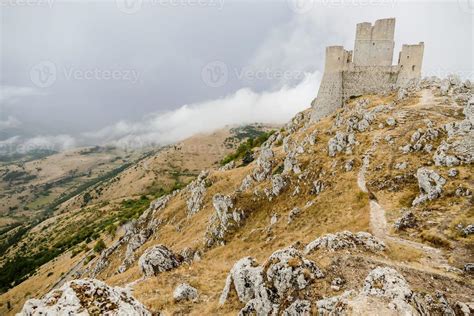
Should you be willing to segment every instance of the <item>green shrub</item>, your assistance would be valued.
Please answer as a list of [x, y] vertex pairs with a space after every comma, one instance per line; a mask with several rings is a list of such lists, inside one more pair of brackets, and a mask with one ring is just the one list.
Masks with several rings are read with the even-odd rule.
[[105, 242], [101, 239], [100, 238], [94, 246], [93, 250], [98, 253], [99, 253], [106, 248]]

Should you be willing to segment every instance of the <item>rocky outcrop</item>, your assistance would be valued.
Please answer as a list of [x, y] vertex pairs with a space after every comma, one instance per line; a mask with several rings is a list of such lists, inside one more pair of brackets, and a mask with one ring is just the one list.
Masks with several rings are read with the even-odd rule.
[[145, 228], [145, 229], [140, 230], [136, 233], [131, 236], [127, 246], [125, 254], [125, 259], [119, 267], [117, 272], [122, 273], [127, 270], [126, 269], [132, 265], [135, 260], [135, 256], [134, 255], [136, 250], [144, 244], [153, 233], [152, 229]]
[[412, 312], [414, 308], [409, 305], [409, 301], [412, 295], [413, 294], [404, 277], [395, 270], [387, 267], [378, 267], [370, 272], [366, 279], [362, 290], [360, 294], [367, 296], [373, 296], [383, 298], [390, 300], [393, 307], [397, 310], [401, 311]]
[[219, 168], [219, 171], [228, 171], [234, 169], [236, 166], [234, 159], [233, 161], [231, 161], [223, 166]]
[[347, 291], [338, 296], [323, 299], [316, 302], [318, 309], [319, 315], [373, 315], [371, 314], [383, 315], [470, 315], [474, 309], [468, 304], [457, 302], [452, 307], [442, 293], [438, 292], [434, 298], [428, 294], [422, 294], [414, 292], [409, 286], [404, 277], [394, 269], [389, 267], [377, 267], [368, 274], [364, 282], [362, 289], [358, 291], [354, 290]]
[[236, 262], [230, 271], [227, 277], [225, 286], [219, 300], [220, 305], [225, 303], [233, 286], [238, 297], [241, 302], [246, 303], [255, 297], [256, 293], [260, 291], [263, 286], [263, 268], [259, 266], [255, 259], [251, 257], [245, 257]]
[[464, 236], [468, 236], [474, 234], [474, 224], [469, 224], [471, 225], [468, 225], [462, 229], [462, 232]]
[[281, 175], [277, 174], [277, 175], [272, 176], [272, 193], [274, 196], [278, 196], [284, 190], [288, 184], [284, 177]]
[[142, 304], [135, 299], [124, 289], [117, 287], [111, 287], [103, 282], [93, 279], [81, 279], [67, 282], [61, 288], [53, 290], [47, 294], [41, 299], [31, 299], [27, 301], [19, 315], [29, 316], [36, 315], [134, 315], [139, 316], [152, 315]]
[[208, 172], [202, 171], [197, 179], [192, 182], [188, 185], [187, 189], [190, 195], [187, 201], [186, 200], [187, 205], [188, 215], [191, 216], [198, 212], [201, 208], [206, 191], [206, 180], [208, 176]]
[[256, 165], [257, 165], [253, 173], [253, 176], [256, 181], [260, 182], [264, 180], [269, 176], [270, 176], [272, 171], [273, 165], [274, 153], [272, 149], [268, 148], [262, 148], [260, 152], [260, 154], [257, 160], [256, 161]]
[[183, 284], [178, 285], [174, 291], [173, 294], [173, 299], [176, 301], [196, 301], [198, 298], [198, 290], [195, 288], [186, 283], [181, 283]]
[[433, 148], [432, 141], [436, 140], [440, 135], [439, 129], [433, 127], [431, 122], [427, 122], [428, 128], [424, 129], [420, 128], [411, 135], [410, 143], [399, 148], [404, 153], [424, 151], [427, 152], [431, 152]]
[[[255, 313], [259, 315], [278, 313], [280, 308], [280, 304], [304, 289], [317, 278], [322, 278], [324, 275], [315, 263], [305, 258], [298, 250], [290, 247], [274, 252], [269, 258], [264, 266], [258, 266], [257, 262], [249, 256], [238, 261], [231, 270], [227, 278], [225, 286], [220, 299], [220, 304], [224, 304], [228, 298], [232, 287], [234, 288], [240, 301], [246, 304], [239, 314], [246, 315], [249, 313]], [[287, 311], [299, 310], [303, 308], [302, 304], [294, 303], [296, 304]]]
[[233, 199], [229, 196], [217, 194], [213, 198], [213, 204], [215, 212], [210, 219], [205, 238], [205, 244], [208, 248], [217, 243], [223, 243], [226, 234], [236, 227], [238, 227], [243, 220], [245, 214], [239, 209], [235, 209], [234, 206]]
[[301, 209], [297, 207], [296, 207], [292, 209], [288, 215], [288, 224], [289, 224], [301, 213]]
[[239, 189], [242, 191], [245, 191], [251, 187], [254, 182], [254, 180], [252, 176], [251, 175], [247, 175], [242, 181], [242, 182]]
[[182, 263], [182, 259], [180, 256], [176, 255], [164, 245], [157, 245], [147, 249], [144, 253], [139, 259], [138, 264], [141, 271], [143, 275], [147, 277], [154, 276], [162, 272], [171, 270], [177, 267]]
[[354, 166], [354, 160], [352, 159], [350, 160], [349, 160], [345, 163], [344, 168], [346, 172], [348, 172], [352, 171], [352, 170]]
[[176, 191], [171, 194], [163, 196], [150, 203], [149, 208], [136, 220], [126, 225], [126, 233], [118, 241], [108, 248], [104, 250], [94, 266], [91, 270], [90, 275], [93, 277], [97, 276], [100, 272], [108, 266], [109, 262], [109, 257], [117, 251], [121, 246], [126, 245], [125, 257], [117, 270], [120, 274], [125, 271], [135, 262], [135, 251], [141, 246], [154, 234], [160, 223], [159, 221], [154, 220], [154, 217], [157, 212], [165, 208], [170, 199], [178, 192]]
[[321, 180], [317, 180], [313, 182], [313, 187], [311, 191], [314, 194], [318, 195], [323, 192], [325, 188], [325, 184]]
[[350, 249], [363, 248], [361, 249], [372, 251], [381, 251], [385, 249], [385, 244], [380, 240], [369, 233], [363, 232], [353, 233], [348, 231], [344, 231], [333, 234], [329, 234], [322, 236], [311, 242], [305, 247], [305, 254], [308, 254], [317, 250], [322, 249], [332, 251], [349, 248]]
[[412, 228], [416, 226], [417, 225], [417, 221], [415, 216], [412, 211], [408, 210], [405, 210], [403, 214], [394, 224], [395, 229], [398, 230], [404, 230], [408, 228]]
[[354, 134], [352, 133], [346, 133], [338, 131], [335, 136], [331, 138], [328, 142], [328, 153], [330, 157], [334, 157], [337, 153], [342, 152], [350, 153], [352, 149], [352, 146], [356, 143]]
[[311, 310], [311, 302], [307, 300], [304, 300], [296, 299], [290, 306], [284, 310], [283, 315], [284, 316], [310, 316], [312, 311]]
[[443, 140], [436, 150], [433, 159], [436, 165], [443, 166], [456, 166], [462, 164], [469, 164], [474, 162], [474, 102], [474, 98], [471, 93], [470, 98], [463, 110], [464, 118], [463, 120], [454, 121], [444, 125], [444, 129], [448, 136], [447, 140]]
[[295, 174], [300, 174], [301, 172], [301, 168], [299, 163], [296, 157], [296, 152], [289, 152], [285, 158], [284, 163], [284, 168], [283, 173], [287, 174], [291, 172], [293, 172]]
[[439, 197], [442, 193], [442, 189], [446, 182], [446, 180], [434, 171], [423, 167], [417, 170], [416, 177], [418, 179], [418, 183], [420, 191], [420, 195], [412, 202], [412, 205], [415, 206], [425, 202], [429, 200], [433, 200]]
[[309, 121], [309, 117], [304, 114], [303, 112], [300, 112], [296, 114], [290, 122], [286, 124], [285, 129], [287, 130], [289, 134], [293, 134], [294, 133], [301, 128], [302, 128], [303, 125]]
[[416, 315], [415, 309], [409, 305], [412, 293], [405, 280], [395, 269], [379, 267], [370, 272], [366, 279], [362, 290], [358, 292], [353, 290], [345, 292], [341, 295], [317, 301], [318, 310], [320, 314], [329, 315], [347, 315], [351, 313], [358, 315], [363, 315], [376, 313], [381, 315], [385, 314]]

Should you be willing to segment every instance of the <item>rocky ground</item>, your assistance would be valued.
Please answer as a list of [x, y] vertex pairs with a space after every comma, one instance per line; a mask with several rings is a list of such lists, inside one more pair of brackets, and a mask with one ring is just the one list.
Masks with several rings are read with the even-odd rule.
[[186, 187], [153, 201], [140, 218], [124, 226], [117, 238], [109, 241], [99, 257], [79, 266], [45, 295], [29, 301], [20, 295], [36, 278], [29, 279], [2, 296], [4, 314], [18, 312], [24, 315], [71, 312], [88, 314], [135, 315], [161, 314], [323, 315], [472, 315], [474, 311], [473, 253], [474, 239], [473, 175], [474, 143], [474, 102], [471, 83], [451, 77], [443, 80], [430, 78], [410, 87], [382, 95], [373, 95], [356, 98], [332, 115], [316, 123], [310, 122], [310, 110], [298, 114], [283, 128], [271, 136], [255, 153], [255, 161], [245, 166], [233, 163], [219, 169], [205, 170]]

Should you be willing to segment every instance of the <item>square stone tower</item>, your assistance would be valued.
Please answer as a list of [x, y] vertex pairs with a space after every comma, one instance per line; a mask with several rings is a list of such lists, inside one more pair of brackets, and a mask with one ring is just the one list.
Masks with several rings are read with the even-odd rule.
[[374, 25], [367, 22], [357, 24], [354, 51], [354, 56], [353, 63], [357, 66], [391, 66], [393, 57], [395, 42], [394, 43], [395, 23], [395, 18], [389, 18], [387, 19], [377, 20]]

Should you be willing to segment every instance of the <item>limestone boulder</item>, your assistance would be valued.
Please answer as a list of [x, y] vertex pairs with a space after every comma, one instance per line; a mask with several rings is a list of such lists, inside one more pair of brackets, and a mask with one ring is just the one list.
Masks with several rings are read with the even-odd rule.
[[272, 176], [272, 193], [274, 196], [278, 196], [287, 186], [288, 184], [286, 180], [282, 175], [278, 174]]
[[414, 206], [418, 205], [425, 202], [429, 200], [433, 200], [437, 198], [441, 195], [443, 187], [446, 183], [446, 180], [433, 170], [426, 168], [422, 167], [417, 170], [416, 177], [418, 179], [418, 183], [420, 191], [420, 195], [416, 197], [412, 204]]
[[396, 230], [404, 230], [408, 228], [412, 228], [416, 226], [417, 225], [417, 221], [415, 216], [412, 211], [408, 210], [405, 210], [402, 216], [395, 222], [394, 226]]
[[338, 131], [335, 136], [331, 138], [328, 142], [328, 153], [330, 157], [334, 157], [337, 153], [345, 151], [346, 152], [350, 152], [353, 145], [355, 145], [355, 137], [353, 133], [346, 133]]
[[240, 184], [240, 189], [241, 191], [245, 191], [251, 187], [254, 182], [254, 180], [252, 176], [251, 175], [247, 175], [242, 181], [241, 186]]
[[148, 248], [144, 253], [139, 259], [138, 264], [141, 271], [144, 276], [148, 277], [157, 275], [162, 272], [171, 270], [179, 266], [182, 262], [182, 258], [174, 253], [164, 245], [155, 245], [155, 246]]
[[240, 225], [244, 218], [244, 212], [241, 210], [234, 207], [233, 198], [229, 196], [220, 194], [216, 194], [213, 198], [213, 204], [215, 212], [210, 218], [205, 237], [205, 244], [208, 248], [217, 243], [223, 244], [226, 234]]
[[296, 157], [296, 152], [291, 152], [293, 151], [289, 152], [285, 158], [284, 163], [284, 168], [283, 173], [286, 174], [292, 172], [295, 174], [300, 174], [301, 172], [301, 168], [299, 163]]
[[256, 167], [253, 174], [255, 180], [259, 182], [263, 181], [263, 180], [267, 179], [268, 176], [270, 176], [273, 166], [274, 153], [272, 149], [270, 148], [262, 148], [256, 162]]
[[320, 249], [325, 250], [334, 251], [342, 249], [354, 249], [359, 248], [373, 252], [385, 250], [385, 246], [384, 242], [370, 234], [371, 233], [363, 232], [353, 233], [348, 231], [344, 231], [333, 234], [327, 234], [316, 239], [308, 244], [305, 248], [304, 253], [308, 254]]
[[80, 279], [67, 282], [61, 288], [52, 290], [41, 299], [31, 299], [26, 302], [18, 315], [30, 316], [37, 315], [47, 315], [51, 316], [56, 315], [120, 315], [143, 316], [153, 315], [144, 306], [133, 297], [125, 289], [117, 287], [111, 287], [101, 281], [94, 279]]
[[224, 288], [220, 297], [219, 302], [221, 305], [226, 302], [232, 288], [235, 289], [238, 298], [242, 303], [246, 303], [255, 297], [257, 292], [261, 291], [261, 287], [263, 287], [263, 268], [259, 266], [255, 259], [251, 257], [245, 257], [236, 262], [228, 274]]
[[288, 306], [283, 312], [283, 316], [310, 316], [312, 311], [311, 310], [311, 302], [307, 300], [296, 299], [290, 306]]
[[177, 286], [173, 293], [173, 299], [176, 301], [196, 301], [198, 298], [198, 290], [195, 288], [186, 283], [181, 283], [181, 284]]
[[186, 202], [187, 204], [188, 215], [190, 216], [195, 214], [201, 209], [205, 194], [207, 190], [206, 187], [206, 179], [209, 173], [205, 171], [200, 173], [197, 179], [192, 182], [188, 185], [187, 189], [189, 193], [189, 196]]
[[[238, 261], [233, 267], [228, 275], [224, 289], [220, 298], [220, 304], [225, 304], [230, 294], [232, 288], [234, 288], [240, 301], [246, 305], [240, 311], [239, 315], [247, 315], [251, 314], [264, 315], [274, 314], [279, 312], [281, 304], [289, 299], [295, 294], [303, 290], [312, 282], [317, 278], [322, 278], [324, 275], [314, 262], [305, 258], [298, 250], [290, 247], [274, 252], [263, 266], [259, 266], [255, 260], [250, 257], [246, 257]], [[294, 313], [307, 311], [308, 303], [295, 301], [286, 309], [287, 315], [299, 315]]]
[[273, 287], [280, 298], [284, 297], [291, 290], [302, 290], [313, 281], [317, 278], [322, 278], [324, 275], [314, 262], [303, 257], [302, 253], [294, 248], [290, 247], [274, 252], [268, 259], [269, 264], [266, 270], [266, 278], [273, 286]]

